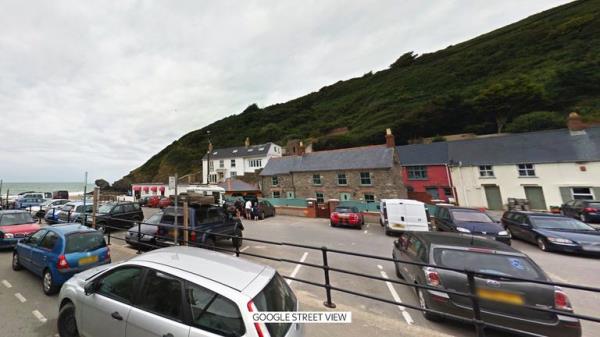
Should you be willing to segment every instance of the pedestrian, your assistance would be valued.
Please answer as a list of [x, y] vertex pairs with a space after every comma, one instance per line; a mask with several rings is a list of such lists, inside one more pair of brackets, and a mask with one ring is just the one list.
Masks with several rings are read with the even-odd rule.
[[245, 204], [245, 215], [246, 219], [250, 220], [251, 219], [252, 207], [252, 202], [251, 200], [247, 200]]

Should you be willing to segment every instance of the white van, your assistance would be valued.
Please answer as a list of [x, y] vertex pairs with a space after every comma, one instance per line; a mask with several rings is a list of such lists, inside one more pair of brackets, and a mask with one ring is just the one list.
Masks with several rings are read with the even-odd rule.
[[408, 199], [382, 199], [380, 202], [380, 223], [385, 229], [385, 233], [389, 235], [394, 232], [413, 231], [429, 231], [428, 217], [426, 211], [424, 202]]

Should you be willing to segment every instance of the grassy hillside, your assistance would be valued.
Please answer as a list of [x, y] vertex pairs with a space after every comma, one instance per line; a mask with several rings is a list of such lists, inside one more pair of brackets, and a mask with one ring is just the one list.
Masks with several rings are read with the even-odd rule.
[[[213, 142], [216, 147], [240, 145], [248, 135], [254, 143], [273, 141], [283, 145], [291, 138], [320, 138], [315, 148], [320, 149], [382, 143], [385, 128], [392, 127], [399, 145], [414, 138], [465, 132], [488, 133], [504, 130], [514, 132], [561, 127], [568, 111], [578, 111], [587, 119], [600, 117], [600, 0], [588, 0], [575, 2], [552, 9], [457, 45], [432, 53], [417, 56], [410, 53], [401, 56], [386, 70], [339, 82], [291, 101], [262, 108], [252, 104], [244, 111], [187, 134], [164, 149], [125, 177], [125, 181], [160, 181], [176, 171], [182, 175], [199, 169], [200, 159], [206, 150], [206, 130], [213, 130]], [[350, 132], [340, 135], [327, 136], [330, 130], [346, 126]]]

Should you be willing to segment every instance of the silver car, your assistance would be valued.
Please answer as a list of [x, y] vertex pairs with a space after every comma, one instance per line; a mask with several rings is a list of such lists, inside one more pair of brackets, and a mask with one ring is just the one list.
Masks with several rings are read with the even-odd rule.
[[140, 255], [125, 262], [102, 266], [77, 274], [64, 284], [59, 295], [59, 305], [58, 330], [61, 337], [83, 336], [90, 337], [136, 337], [140, 336], [173, 337], [261, 336], [282, 337], [303, 337], [303, 327], [299, 324], [281, 323], [253, 324], [252, 311], [298, 311], [298, 305], [296, 297], [285, 281], [273, 268], [205, 249], [179, 246], [160, 249]]

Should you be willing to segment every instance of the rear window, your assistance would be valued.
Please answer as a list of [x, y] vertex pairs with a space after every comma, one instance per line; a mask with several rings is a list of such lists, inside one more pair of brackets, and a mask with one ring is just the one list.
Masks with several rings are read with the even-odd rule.
[[592, 202], [588, 203], [588, 207], [593, 208], [599, 208], [600, 210], [600, 203], [596, 202], [590, 203]]
[[[259, 311], [296, 311], [297, 305], [296, 297], [284, 279], [276, 272], [274, 277], [267, 285], [253, 300], [253, 302]], [[284, 337], [291, 326], [291, 323], [265, 323], [271, 337]]]
[[451, 211], [455, 221], [472, 222], [481, 222], [492, 223], [493, 221], [487, 214], [479, 212], [469, 211]]
[[65, 254], [76, 252], [83, 252], [92, 251], [106, 246], [103, 234], [99, 232], [93, 231], [95, 232], [89, 231], [91, 232], [74, 233], [66, 235], [66, 241]]
[[570, 218], [563, 217], [543, 216], [531, 216], [530, 218], [533, 222], [533, 224], [539, 228], [547, 229], [566, 230], [587, 230], [592, 231], [595, 229], [588, 225], [578, 220]]
[[1, 214], [0, 222], [0, 226], [6, 226], [24, 224], [29, 223], [33, 223], [34, 221], [32, 217], [29, 213], [24, 212], [22, 213], [10, 213], [2, 215]]
[[450, 249], [443, 249], [439, 248], [434, 250], [434, 257], [437, 264], [445, 267], [463, 270], [465, 269], [472, 270], [476, 272], [486, 273], [501, 276], [509, 276], [528, 279], [543, 280], [544, 278], [540, 271], [527, 259], [522, 257], [509, 255], [485, 253], [471, 251]]
[[336, 207], [335, 210], [335, 212], [342, 213], [358, 213], [358, 209], [355, 207]]

